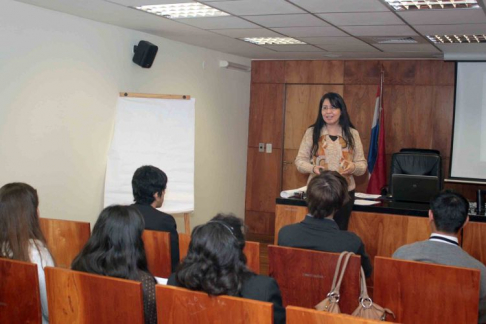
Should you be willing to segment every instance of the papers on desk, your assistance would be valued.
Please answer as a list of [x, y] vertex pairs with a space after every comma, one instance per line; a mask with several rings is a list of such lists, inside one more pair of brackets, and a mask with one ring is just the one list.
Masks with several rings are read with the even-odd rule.
[[155, 276], [155, 278], [157, 282], [157, 284], [166, 285], [167, 285], [168, 279], [164, 278], [158, 277]]
[[291, 190], [286, 190], [281, 192], [280, 195], [283, 198], [289, 198], [293, 196], [297, 193], [302, 192], [306, 192], [307, 188], [306, 186], [300, 188]]
[[355, 193], [355, 197], [357, 198], [368, 199], [376, 199], [382, 196], [378, 194], [373, 194], [359, 193]]
[[366, 200], [361, 199], [357, 199], [354, 201], [354, 205], [367, 206], [378, 204], [380, 203], [380, 201]]

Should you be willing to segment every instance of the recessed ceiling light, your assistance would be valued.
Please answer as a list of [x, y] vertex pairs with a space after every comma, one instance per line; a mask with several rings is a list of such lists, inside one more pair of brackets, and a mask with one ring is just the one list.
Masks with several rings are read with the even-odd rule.
[[134, 8], [143, 11], [172, 19], [183, 18], [210, 17], [216, 17], [229, 16], [229, 14], [216, 9], [205, 5], [200, 3], [178, 3], [176, 4], [151, 5], [136, 7]]
[[293, 38], [287, 37], [257, 37], [253, 38], [242, 38], [240, 39], [254, 44], [261, 45], [287, 45], [304, 44], [308, 44], [306, 43], [301, 41]]
[[465, 44], [472, 43], [486, 43], [486, 35], [482, 34], [484, 35], [427, 35], [426, 37], [433, 42], [439, 44], [444, 44], [461, 43]]
[[375, 37], [374, 40], [375, 40], [377, 44], [413, 44], [418, 43], [418, 41], [412, 37]]
[[434, 9], [443, 9], [466, 8], [480, 8], [476, 0], [419, 0], [385, 0], [393, 9], [397, 11], [406, 10]]

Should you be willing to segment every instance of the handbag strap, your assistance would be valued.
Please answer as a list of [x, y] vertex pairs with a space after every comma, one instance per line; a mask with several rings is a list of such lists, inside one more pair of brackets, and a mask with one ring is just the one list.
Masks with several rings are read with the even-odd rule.
[[342, 252], [339, 256], [335, 269], [335, 271], [331, 288], [330, 292], [332, 292], [335, 290], [336, 286], [337, 278], [339, 277], [341, 264], [342, 260], [344, 256], [347, 252]]
[[366, 284], [366, 279], [363, 268], [361, 266], [360, 277], [360, 286], [361, 290], [360, 295], [360, 300], [365, 299], [369, 299], [369, 297]]
[[344, 262], [342, 267], [341, 268], [339, 279], [337, 284], [335, 288], [335, 291], [339, 292], [342, 281], [347, 267], [347, 265], [351, 256], [355, 254], [352, 252], [342, 252], [341, 256], [342, 255], [344, 254]]

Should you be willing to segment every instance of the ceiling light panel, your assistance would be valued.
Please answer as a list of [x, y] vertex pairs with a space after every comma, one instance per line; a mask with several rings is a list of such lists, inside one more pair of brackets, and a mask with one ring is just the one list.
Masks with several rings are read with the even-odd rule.
[[229, 14], [214, 8], [205, 5], [200, 3], [190, 2], [192, 3], [163, 4], [165, 5], [151, 5], [136, 7], [136, 9], [144, 11], [171, 19], [186, 18], [211, 17], [216, 17], [229, 16]]
[[393, 9], [397, 11], [408, 10], [436, 9], [449, 9], [480, 8], [476, 0], [385, 0]]
[[486, 37], [485, 33], [480, 35], [427, 35], [426, 37], [433, 42], [439, 44], [450, 44], [457, 43], [466, 44], [470, 43], [473, 44], [482, 43], [486, 43]]
[[307, 44], [303, 42], [293, 38], [287, 37], [256, 37], [252, 38], [246, 37], [248, 38], [240, 38], [244, 41], [259, 45], [304, 45]]

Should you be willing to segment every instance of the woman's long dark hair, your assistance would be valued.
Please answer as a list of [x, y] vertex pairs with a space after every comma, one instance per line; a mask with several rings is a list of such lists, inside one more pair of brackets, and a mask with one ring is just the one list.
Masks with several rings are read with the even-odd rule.
[[74, 260], [72, 264], [72, 269], [102, 275], [141, 281], [141, 272], [149, 273], [147, 263], [142, 236], [144, 228], [144, 221], [142, 216], [135, 207], [115, 205], [105, 208], [101, 213], [93, 229], [92, 235], [80, 253]]
[[341, 126], [343, 134], [343, 138], [347, 141], [348, 145], [351, 149], [354, 149], [354, 140], [350, 128], [355, 128], [351, 122], [348, 114], [346, 105], [342, 97], [338, 93], [329, 92], [322, 96], [319, 105], [317, 117], [315, 123], [309, 127], [313, 127], [313, 138], [312, 155], [315, 155], [318, 149], [318, 143], [320, 136], [321, 130], [326, 124], [322, 116], [322, 106], [325, 100], [328, 99], [333, 107], [339, 108], [341, 110], [341, 114], [339, 120], [339, 125]]
[[198, 226], [193, 230], [187, 256], [179, 266], [176, 272], [176, 280], [184, 287], [194, 290], [203, 291], [211, 295], [226, 295], [239, 296], [243, 284], [250, 276], [255, 275], [246, 267], [246, 258], [242, 251], [245, 245], [244, 236], [242, 232], [243, 223], [240, 219], [232, 215], [219, 214], [206, 224]]
[[40, 228], [38, 211], [39, 201], [37, 191], [30, 185], [23, 183], [9, 183], [0, 188], [0, 257], [4, 257], [27, 262], [31, 262], [29, 250], [32, 242], [40, 252], [40, 243], [43, 248], [47, 249], [45, 238]]

